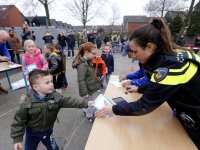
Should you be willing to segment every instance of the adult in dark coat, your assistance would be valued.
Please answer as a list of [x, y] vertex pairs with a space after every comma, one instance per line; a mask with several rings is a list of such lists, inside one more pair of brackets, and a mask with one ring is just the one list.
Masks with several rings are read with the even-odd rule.
[[23, 27], [23, 33], [21, 34], [22, 40], [22, 48], [24, 46], [24, 42], [27, 40], [33, 40], [34, 42], [34, 39], [30, 31], [26, 26], [24, 29]]
[[62, 47], [61, 52], [62, 54], [64, 50], [65, 52], [66, 48], [67, 37], [65, 36], [63, 31], [60, 31], [57, 37], [58, 41], [58, 44]]
[[107, 34], [106, 36], [103, 41], [104, 41], [104, 45], [105, 44], [108, 42], [110, 42], [109, 36]]
[[182, 47], [185, 46], [185, 42], [184, 35], [181, 35], [178, 39], [176, 43], [178, 45]]
[[94, 44], [96, 43], [94, 43], [95, 37], [95, 35], [94, 35], [92, 30], [90, 30], [88, 36], [88, 42], [90, 42]]
[[72, 29], [69, 33], [68, 37], [67, 35], [68, 50], [68, 58], [70, 58], [71, 54], [70, 50], [72, 50], [72, 57], [74, 57], [74, 50], [75, 42], [75, 38], [73, 34]]
[[53, 44], [53, 40], [54, 38], [50, 32], [48, 31], [46, 31], [45, 35], [42, 39], [44, 40], [45, 44], [49, 43]]

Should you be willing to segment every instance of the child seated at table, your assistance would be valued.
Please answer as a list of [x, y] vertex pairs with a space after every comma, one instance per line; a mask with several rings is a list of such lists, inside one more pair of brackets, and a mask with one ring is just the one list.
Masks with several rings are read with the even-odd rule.
[[54, 90], [53, 91], [52, 77], [49, 71], [35, 69], [29, 73], [29, 79], [30, 85], [33, 89], [26, 95], [21, 98], [23, 102], [21, 104], [18, 111], [15, 114], [13, 122], [11, 125], [11, 138], [13, 138], [14, 150], [22, 150], [23, 135], [26, 133], [26, 139], [24, 145], [24, 150], [36, 150], [39, 143], [43, 143], [48, 150], [58, 150], [59, 148], [54, 138], [53, 133], [53, 126], [59, 112], [60, 108], [87, 108], [87, 106], [91, 107], [94, 102], [88, 102], [83, 99], [78, 99], [70, 97], [66, 97], [61, 95]]
[[[48, 63], [44, 57], [41, 53], [39, 49], [37, 49], [34, 41], [32, 40], [26, 40], [24, 43], [25, 54], [24, 55], [22, 58], [22, 70], [24, 75], [28, 75], [28, 73], [32, 70], [29, 68], [33, 67], [32, 68], [43, 70], [47, 70], [48, 68]], [[34, 66], [31, 66], [32, 65]]]

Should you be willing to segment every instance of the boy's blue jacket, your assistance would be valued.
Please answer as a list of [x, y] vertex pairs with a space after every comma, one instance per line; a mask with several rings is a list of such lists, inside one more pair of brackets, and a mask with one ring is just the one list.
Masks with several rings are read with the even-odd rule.
[[131, 80], [131, 85], [136, 85], [137, 86], [146, 84], [150, 84], [148, 83], [150, 82], [145, 73], [144, 70], [141, 65], [142, 65], [140, 61], [138, 64], [139, 64], [140, 69], [137, 71], [133, 73], [129, 74], [126, 75], [126, 78]]
[[6, 47], [6, 43], [2, 43], [1, 45], [0, 43], [0, 51], [4, 57], [5, 56], [8, 57], [8, 62], [11, 61], [10, 55], [7, 48]]
[[101, 39], [102, 38], [98, 37], [96, 39], [96, 43], [97, 45], [101, 45], [102, 44]]
[[101, 57], [104, 61], [106, 64], [107, 70], [107, 74], [112, 74], [113, 71], [114, 73], [114, 60], [113, 55], [109, 54], [107, 56], [104, 52], [101, 56]]

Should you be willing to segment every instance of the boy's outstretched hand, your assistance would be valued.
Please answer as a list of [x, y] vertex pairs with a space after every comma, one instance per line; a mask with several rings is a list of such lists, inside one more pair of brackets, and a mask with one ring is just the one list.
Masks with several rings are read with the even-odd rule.
[[15, 143], [14, 146], [14, 150], [22, 150], [22, 143]]
[[89, 101], [88, 104], [89, 107], [92, 107], [95, 102], [93, 101]]

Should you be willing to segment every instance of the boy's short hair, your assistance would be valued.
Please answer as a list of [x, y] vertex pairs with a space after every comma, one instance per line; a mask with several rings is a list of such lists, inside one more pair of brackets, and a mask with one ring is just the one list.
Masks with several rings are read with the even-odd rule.
[[38, 79], [42, 77], [50, 75], [50, 72], [46, 70], [43, 70], [35, 69], [31, 71], [28, 76], [29, 78], [29, 82], [31, 87], [35, 84], [36, 84]]
[[60, 50], [61, 50], [61, 46], [59, 44], [55, 44], [54, 47], [55, 49]]
[[45, 44], [45, 46], [48, 50], [49, 48], [51, 52], [53, 52], [54, 46], [54, 45], [50, 43], [46, 43], [48, 44]]

